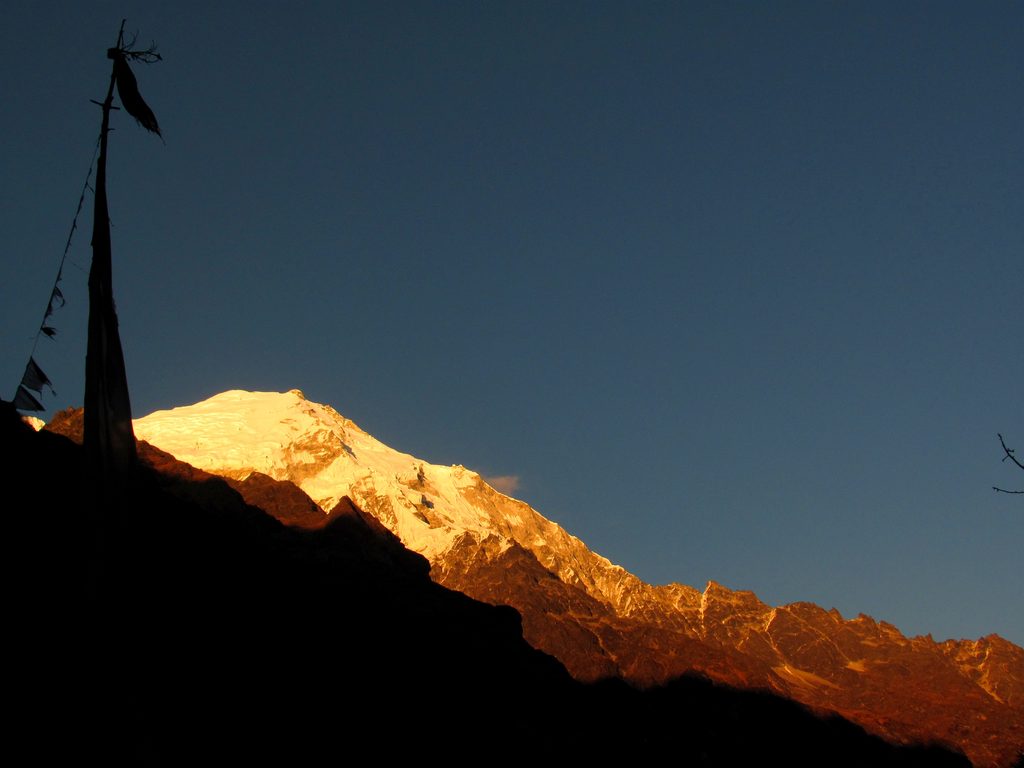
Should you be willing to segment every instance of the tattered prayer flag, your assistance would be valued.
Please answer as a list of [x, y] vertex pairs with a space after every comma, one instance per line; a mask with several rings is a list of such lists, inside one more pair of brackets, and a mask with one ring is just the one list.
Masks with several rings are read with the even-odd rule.
[[42, 390], [44, 386], [49, 386], [52, 392], [53, 388], [50, 380], [34, 360], [34, 358], [30, 357], [22, 379], [21, 386], [27, 389], [32, 390], [42, 395]]
[[[52, 292], [47, 311], [47, 316], [53, 312], [55, 302], [59, 302], [59, 307], [63, 307], [66, 303], [65, 299], [62, 292], [59, 287], [55, 285]], [[60, 281], [60, 274], [56, 280]]]
[[156, 117], [139, 92], [136, 79], [129, 66], [124, 52], [116, 48], [108, 50], [108, 56], [114, 60], [114, 74], [117, 84], [118, 92], [123, 108], [146, 129], [162, 137]]
[[22, 386], [19, 386], [14, 400], [14, 407], [19, 410], [28, 411], [42, 411], [45, 409], [40, 402]]

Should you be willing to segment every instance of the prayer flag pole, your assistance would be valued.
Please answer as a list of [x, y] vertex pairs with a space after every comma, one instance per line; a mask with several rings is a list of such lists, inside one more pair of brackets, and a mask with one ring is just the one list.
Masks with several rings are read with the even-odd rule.
[[84, 407], [84, 439], [86, 486], [96, 525], [97, 540], [94, 588], [99, 589], [125, 498], [125, 492], [137, 462], [136, 448], [127, 378], [112, 287], [112, 255], [109, 214], [106, 191], [106, 170], [110, 114], [116, 84], [124, 108], [146, 128], [160, 135], [156, 119], [139, 94], [135, 80], [127, 63], [129, 59], [151, 62], [160, 58], [154, 50], [130, 51], [124, 45], [124, 24], [122, 20], [116, 47], [107, 50], [113, 66], [107, 94], [102, 104], [102, 119], [95, 185], [91, 267], [89, 277], [89, 310]]

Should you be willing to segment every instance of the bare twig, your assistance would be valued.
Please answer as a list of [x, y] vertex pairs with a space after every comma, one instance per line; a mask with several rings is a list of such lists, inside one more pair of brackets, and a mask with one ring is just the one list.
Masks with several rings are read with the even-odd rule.
[[133, 61], [139, 61], [147, 64], [162, 61], [162, 57], [157, 51], [157, 45], [153, 42], [145, 49], [134, 49], [138, 36], [137, 31], [129, 40], [123, 42], [120, 38], [117, 49], [124, 57]]
[[1008, 458], [1021, 469], [1024, 470], [1024, 466], [1014, 455], [1014, 450], [1007, 447], [1001, 434], [997, 434], [1005, 454], [1004, 458], [1002, 460], [1004, 461]]
[[125, 57], [135, 61], [139, 61], [147, 64], [154, 63], [158, 61], [162, 61], [162, 57], [157, 51], [155, 44], [151, 44], [149, 48], [142, 50], [121, 50]]
[[[996, 433], [1005, 454], [1001, 461], [1011, 460], [1018, 468], [1024, 470], [1024, 465], [1014, 454], [1014, 449], [1010, 449], [1006, 444], [1001, 434]], [[1011, 494], [1024, 494], [1024, 490], [1009, 490], [993, 486], [994, 491]]]

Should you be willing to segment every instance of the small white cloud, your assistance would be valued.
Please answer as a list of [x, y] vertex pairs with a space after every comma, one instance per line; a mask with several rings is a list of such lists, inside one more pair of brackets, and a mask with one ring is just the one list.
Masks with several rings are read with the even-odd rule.
[[517, 491], [520, 485], [520, 479], [518, 475], [502, 475], [500, 476], [484, 476], [483, 478], [486, 483], [496, 490], [506, 495], [512, 495]]

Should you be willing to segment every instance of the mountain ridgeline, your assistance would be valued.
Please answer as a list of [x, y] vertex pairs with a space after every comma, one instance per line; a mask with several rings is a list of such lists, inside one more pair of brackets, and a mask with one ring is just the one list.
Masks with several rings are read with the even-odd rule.
[[346, 496], [429, 562], [431, 577], [438, 583], [490, 604], [513, 606], [521, 615], [526, 641], [560, 660], [575, 678], [584, 682], [618, 677], [641, 687], [663, 684], [691, 672], [739, 688], [772, 691], [819, 710], [838, 713], [897, 743], [940, 741], [963, 749], [978, 765], [1006, 765], [1024, 743], [1024, 650], [995, 635], [977, 640], [936, 643], [929, 637], [906, 638], [893, 626], [862, 615], [850, 620], [807, 602], [771, 608], [750, 592], [733, 591], [712, 582], [701, 591], [682, 585], [651, 586], [587, 548], [585, 544], [525, 504], [491, 488], [480, 475], [461, 466], [437, 466], [385, 446], [330, 407], [308, 401], [299, 390], [282, 393], [226, 392], [191, 406], [154, 413], [134, 423], [138, 436], [187, 463], [238, 482], [261, 476], [297, 484], [327, 517]]
[[[385, 461], [336, 498], [316, 484], [341, 457], [401, 458], [325, 407], [306, 402], [299, 393], [262, 395], [233, 392], [205, 403], [213, 442], [236, 446], [237, 465], [215, 475], [140, 441], [141, 466], [132, 482], [130, 507], [107, 549], [106, 587], [97, 597], [84, 588], [94, 524], [82, 504], [81, 412], [65, 412], [44, 431], [34, 432], [8, 408], [0, 414], [8, 520], [18, 584], [14, 602], [11, 696], [18, 705], [10, 730], [31, 754], [57, 761], [95, 755], [112, 765], [175, 765], [214, 762], [305, 765], [369, 752], [383, 758], [436, 756], [457, 764], [479, 761], [482, 756], [665, 759], [718, 767], [770, 760], [792, 765], [968, 765], [962, 755], [933, 744], [895, 744], [821, 708], [810, 709], [767, 690], [764, 664], [748, 653], [703, 639], [685, 621], [668, 635], [680, 645], [660, 649], [665, 659], [693, 657], [692, 673], [641, 689], [615, 679], [585, 683], [615, 671], [634, 681], [653, 682], [677, 662], [665, 661], [631, 672], [623, 664], [627, 647], [658, 619], [600, 597], [586, 564], [602, 562], [632, 590], [633, 579], [548, 522], [522, 517], [529, 508], [489, 489], [471, 471], [420, 464], [395, 487], [383, 482], [393, 468]], [[536, 606], [561, 607], [552, 627], [537, 623], [539, 635], [564, 627], [563, 647], [577, 649], [578, 659], [566, 667], [522, 638], [532, 623], [528, 597], [517, 611], [497, 604], [532, 583]], [[464, 490], [497, 506], [512, 504], [523, 520], [506, 520], [504, 536], [453, 525], [468, 508], [447, 508], [442, 499]], [[737, 593], [637, 586], [678, 593], [679, 606], [697, 595], [703, 623], [711, 627]], [[978, 662], [989, 649], [959, 647], [942, 653], [993, 686], [1003, 677]], [[407, 510], [394, 494], [412, 502], [413, 519], [427, 531], [416, 555], [392, 533]], [[549, 565], [507, 533], [535, 526], [548, 537]], [[555, 564], [563, 545], [577, 547], [579, 582], [569, 582]], [[475, 569], [485, 602], [430, 580], [455, 583]], [[325, 413], [339, 419], [344, 439], [333, 430], [307, 429]], [[1003, 765], [1013, 760], [1006, 736], [990, 750]], [[259, 400], [257, 421], [245, 429], [242, 403]], [[589, 637], [607, 644], [584, 669]], [[206, 438], [196, 423], [179, 431], [200, 446]], [[442, 552], [461, 553], [458, 567], [439, 567]], [[281, 422], [294, 441], [281, 441], [266, 420]], [[271, 459], [260, 468], [239, 466], [261, 452]], [[452, 527], [451, 546], [440, 546], [444, 520]], [[135, 429], [158, 442], [141, 419]]]

